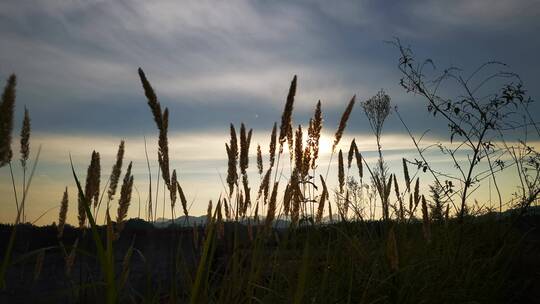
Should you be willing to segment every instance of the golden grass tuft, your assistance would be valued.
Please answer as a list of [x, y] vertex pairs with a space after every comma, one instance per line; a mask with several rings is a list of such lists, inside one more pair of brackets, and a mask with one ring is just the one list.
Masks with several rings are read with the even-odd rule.
[[338, 176], [340, 193], [343, 193], [344, 191], [345, 182], [344, 163], [342, 150], [340, 148], [338, 155]]
[[336, 150], [335, 149], [339, 143], [345, 130], [347, 122], [353, 109], [355, 102], [356, 95], [354, 95], [347, 106], [342, 116], [337, 130], [334, 137], [334, 142], [332, 148], [332, 152]]
[[61, 201], [59, 214], [57, 230], [58, 230], [58, 238], [62, 238], [65, 225], [66, 221], [68, 206], [68, 192], [67, 187], [66, 187]]
[[282, 115], [280, 129], [279, 137], [280, 149], [280, 154], [283, 149], [283, 145], [287, 139], [290, 143], [291, 140], [288, 138], [292, 137], [292, 115], [297, 84], [297, 77], [295, 74], [291, 83], [287, 97], [285, 106]]
[[16, 77], [13, 73], [8, 79], [1, 98], [0, 109], [0, 167], [2, 167], [10, 162], [12, 157], [12, 153], [11, 146], [15, 104], [16, 92]]
[[313, 117], [310, 121], [308, 132], [308, 143], [312, 151], [311, 168], [314, 169], [316, 168], [316, 160], [318, 159], [319, 151], [319, 144], [321, 132], [323, 126], [323, 122], [321, 106], [321, 101], [319, 100], [316, 106], [315, 112]]
[[21, 130], [20, 135], [20, 144], [21, 164], [24, 169], [26, 169], [26, 164], [29, 158], [30, 148], [29, 143], [30, 143], [29, 139], [30, 139], [31, 126], [29, 114], [28, 110], [25, 106], [24, 111], [24, 116]]
[[131, 174], [132, 162], [130, 162], [126, 171], [120, 193], [120, 198], [118, 204], [116, 224], [117, 232], [117, 236], [123, 230], [124, 224], [130, 204], [133, 184], [134, 178]]
[[125, 145], [124, 140], [122, 140], [119, 145], [116, 158], [116, 161], [112, 168], [111, 173], [108, 192], [107, 191], [109, 201], [112, 200], [116, 192], [121, 173], [121, 169], [123, 161], [123, 159], [125, 151]]

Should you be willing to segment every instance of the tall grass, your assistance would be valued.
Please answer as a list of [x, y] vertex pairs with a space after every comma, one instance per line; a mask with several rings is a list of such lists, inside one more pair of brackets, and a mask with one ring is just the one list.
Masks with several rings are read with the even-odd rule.
[[[241, 123], [239, 129], [233, 124], [228, 127], [230, 135], [225, 147], [227, 162], [226, 184], [218, 199], [209, 202], [205, 227], [190, 227], [190, 238], [177, 220], [168, 228], [173, 232], [169, 241], [172, 249], [165, 264], [171, 265], [167, 285], [154, 278], [152, 263], [137, 246], [134, 237], [119, 261], [116, 257], [125, 228], [134, 180], [132, 162], [128, 165], [121, 185], [115, 222], [110, 217], [110, 208], [120, 181], [124, 159], [124, 140], [120, 144], [107, 184], [100, 192], [101, 160], [99, 152], [92, 151], [84, 190], [72, 162], [71, 168], [78, 195], [78, 236], [71, 246], [65, 246], [63, 237], [68, 207], [67, 188], [61, 199], [57, 232], [58, 245], [28, 254], [36, 257], [34, 281], [39, 279], [45, 259], [45, 250], [58, 249], [65, 260], [65, 276], [81, 302], [201, 303], [412, 303], [503, 302], [513, 298], [513, 288], [521, 288], [527, 279], [511, 280], [512, 266], [523, 246], [521, 237], [509, 221], [486, 214], [475, 213], [473, 208], [450, 211], [442, 201], [451, 192], [440, 184], [420, 186], [426, 179], [421, 175], [429, 169], [429, 162], [415, 163], [403, 158], [400, 170], [389, 169], [384, 160], [381, 142], [383, 125], [391, 110], [390, 97], [382, 91], [361, 103], [377, 142], [378, 159], [374, 167], [366, 160], [354, 139], [349, 143], [342, 143], [348, 122], [354, 117], [355, 95], [346, 105], [333, 137], [330, 158], [325, 174], [320, 171], [320, 140], [324, 121], [321, 100], [316, 104], [313, 116], [306, 126], [294, 121], [293, 114], [298, 78], [294, 76], [287, 94], [278, 135], [277, 122], [273, 124], [267, 158], [261, 146], [256, 145], [256, 178], [249, 179], [250, 152], [253, 130]], [[156, 196], [152, 198], [150, 158], [146, 152], [149, 175], [148, 221], [155, 221], [160, 183], [170, 194], [163, 197], [163, 213], [167, 199], [171, 207], [171, 219], [175, 219], [177, 199], [187, 222], [190, 212], [186, 195], [179, 181], [176, 169], [170, 168], [168, 144], [168, 108], [163, 110], [152, 85], [143, 70], [138, 69], [141, 84], [158, 131], [158, 178], [155, 182]], [[0, 152], [3, 165], [11, 163], [10, 147], [15, 80], [14, 75], [8, 81], [2, 100], [2, 134], [6, 134]], [[80, 266], [97, 261], [102, 276], [92, 276], [88, 287], [81, 278], [76, 282], [71, 275], [77, 258]], [[6, 275], [9, 267], [16, 265], [11, 260], [17, 226], [13, 227], [0, 270], [1, 288], [7, 288]], [[145, 289], [136, 289], [132, 283], [135, 259], [145, 263]], [[19, 223], [37, 160], [39, 150], [29, 178], [23, 189], [22, 201], [17, 203], [17, 217], [15, 224]], [[29, 117], [26, 111], [27, 131], [21, 132], [23, 171], [29, 154], [25, 137], [29, 132]], [[100, 204], [107, 190], [103, 229], [97, 224]], [[335, 152], [338, 158], [336, 176], [328, 176]], [[285, 143], [288, 147], [289, 164], [279, 163], [286, 156]], [[82, 296], [81, 290], [92, 288], [95, 294]], [[520, 165], [527, 159], [516, 155], [515, 162]], [[431, 198], [421, 191], [431, 185]], [[84, 242], [88, 231], [93, 243]], [[462, 194], [467, 192], [468, 185], [463, 185]], [[307, 140], [302, 136], [307, 128]]]

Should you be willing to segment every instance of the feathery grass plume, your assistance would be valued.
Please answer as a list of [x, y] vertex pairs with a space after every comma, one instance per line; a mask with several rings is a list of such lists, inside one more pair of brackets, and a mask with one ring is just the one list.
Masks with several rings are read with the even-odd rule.
[[334, 137], [334, 143], [332, 148], [332, 152], [336, 150], [335, 149], [340, 141], [346, 127], [347, 122], [350, 115], [352, 111], [355, 101], [356, 95], [354, 95], [347, 106], [342, 116], [337, 130]]
[[294, 154], [295, 160], [295, 173], [297, 174], [301, 174], [303, 165], [303, 156], [302, 133], [302, 129], [300, 124], [295, 134], [295, 139], [296, 137], [295, 144]]
[[146, 96], [148, 101], [148, 104], [151, 110], [158, 129], [161, 129], [163, 124], [162, 121], [162, 113], [161, 106], [153, 89], [151, 85], [147, 79], [143, 71], [139, 66], [138, 70], [139, 76]]
[[257, 199], [259, 199], [264, 192], [264, 198], [265, 202], [267, 197], [268, 197], [268, 192], [270, 180], [271, 172], [272, 168], [270, 167], [266, 172], [262, 180], [259, 188], [258, 193]]
[[275, 122], [273, 126], [272, 132], [271, 135], [271, 139], [269, 147], [269, 156], [270, 168], [274, 167], [276, 150], [277, 132], [277, 123]]
[[178, 181], [177, 182], [177, 189], [179, 193], [180, 201], [182, 205], [183, 211], [185, 216], [188, 217], [187, 201], [185, 196], [183, 190]]
[[414, 208], [416, 209], [420, 201], [419, 186], [419, 177], [417, 177], [414, 192]]
[[219, 239], [222, 239], [224, 236], [224, 228], [223, 217], [222, 212], [221, 199], [218, 199], [218, 203], [216, 208], [217, 210], [217, 222], [216, 220], [217, 226], [217, 234]]
[[58, 238], [62, 237], [67, 215], [68, 205], [68, 192], [67, 187], [66, 187], [62, 198], [60, 208], [58, 222], [57, 231], [58, 229]]
[[390, 203], [389, 202], [389, 197], [390, 195], [393, 178], [392, 177], [393, 174], [392, 173], [389, 177], [384, 189], [385, 189], [385, 191], [384, 195], [386, 204]]
[[363, 178], [363, 167], [362, 156], [360, 152], [359, 153], [358, 148], [356, 148], [355, 155], [357, 165], [359, 173], [360, 180], [361, 179]]
[[316, 168], [316, 160], [318, 159], [319, 151], [319, 144], [321, 132], [323, 125], [323, 121], [321, 107], [321, 101], [319, 100], [317, 104], [313, 118], [310, 121], [310, 125], [308, 131], [308, 142], [310, 147], [313, 154], [311, 161], [311, 168], [314, 169]]
[[125, 152], [124, 140], [122, 140], [118, 148], [116, 159], [116, 161], [112, 168], [110, 179], [108, 193], [107, 191], [109, 201], [112, 200], [116, 192], [119, 179], [120, 179], [122, 163], [123, 163], [124, 152]]
[[117, 233], [116, 231], [117, 236], [120, 234], [124, 227], [124, 223], [127, 216], [128, 209], [130, 204], [132, 190], [134, 178], [131, 174], [132, 162], [130, 162], [128, 166], [124, 177], [122, 186], [120, 192], [120, 198], [118, 202], [117, 217], [116, 221]]
[[395, 194], [399, 204], [399, 220], [403, 221], [402, 220], [404, 219], [403, 200], [403, 199], [400, 193], [399, 186], [397, 181], [396, 174], [393, 174], [394, 186]]
[[240, 135], [240, 169], [242, 174], [245, 175], [246, 171], [249, 166], [249, 151], [250, 141], [252, 132], [251, 128], [248, 135], [246, 135], [246, 129], [244, 123], [241, 124]]
[[291, 223], [293, 226], [297, 226], [300, 216], [300, 210], [301, 204], [303, 201], [302, 193], [300, 188], [299, 186], [299, 182], [297, 179], [292, 183], [291, 184], [293, 193], [292, 191], [291, 208], [290, 212], [291, 214]]
[[213, 207], [212, 200], [209, 200], [208, 206], [207, 209], [207, 213], [206, 217], [207, 221], [206, 222], [205, 233], [208, 238], [208, 234], [209, 228], [213, 221], [212, 213]]
[[227, 220], [231, 220], [231, 214], [228, 202], [226, 198], [223, 198], [223, 203], [225, 212], [225, 216]]
[[328, 197], [328, 192], [326, 184], [321, 174], [320, 177], [321, 183], [323, 187], [323, 191], [320, 197], [317, 213], [316, 218], [316, 223], [321, 223], [324, 210], [324, 207], [325, 201]]
[[16, 93], [16, 77], [13, 73], [8, 79], [2, 95], [0, 107], [0, 167], [2, 167], [10, 162], [12, 157], [12, 152], [11, 147], [14, 113]]
[[280, 182], [275, 182], [272, 191], [268, 207], [267, 214], [265, 221], [265, 225], [267, 229], [270, 228], [275, 217], [276, 209], [276, 202], [277, 198], [278, 184]]
[[259, 175], [262, 175], [263, 171], [263, 164], [262, 153], [260, 145], [257, 145], [257, 166]]
[[231, 197], [234, 189], [234, 187], [237, 183], [238, 177], [237, 170], [238, 154], [238, 143], [235, 129], [233, 124], [230, 124], [230, 145], [226, 144], [226, 148], [228, 157], [228, 165], [227, 182], [229, 186], [229, 197]]
[[21, 160], [21, 164], [23, 168], [26, 168], [26, 164], [29, 157], [30, 149], [29, 143], [31, 128], [29, 113], [27, 108], [25, 106], [24, 111], [24, 115], [20, 136], [20, 148]]
[[422, 203], [422, 207], [423, 227], [423, 233], [424, 237], [427, 242], [430, 242], [431, 238], [431, 234], [430, 221], [428, 209], [426, 201], [424, 195], [421, 196]]
[[169, 113], [167, 107], [162, 113], [161, 107], [153, 88], [147, 79], [142, 69], [140, 67], [138, 71], [148, 104], [151, 110], [157, 127], [159, 131], [158, 148], [158, 160], [161, 170], [163, 178], [169, 190], [171, 185], [170, 180], [169, 161], [168, 144], [167, 132], [168, 128], [168, 115]]
[[[84, 197], [86, 198], [88, 204], [91, 204], [93, 198], [95, 198], [96, 188], [99, 196], [99, 190], [97, 187], [99, 184], [97, 173], [96, 167], [98, 164], [96, 161], [99, 157], [96, 151], [93, 151], [92, 153], [90, 165], [88, 166], [86, 180]], [[85, 202], [79, 194], [78, 199], [78, 214], [79, 228], [83, 228], [85, 224], [86, 220], [86, 215], [84, 205]]]
[[242, 215], [246, 216], [247, 209], [250, 205], [251, 207], [250, 191], [251, 189], [249, 188], [247, 174], [244, 174], [243, 177], [243, 185], [245, 197], [245, 199], [242, 206]]
[[293, 193], [294, 192], [293, 189], [292, 184], [291, 186], [292, 180], [291, 183], [287, 184], [286, 188], [284, 192], [284, 196], [283, 201], [284, 212], [285, 216], [288, 216], [290, 209], [290, 205]]
[[94, 202], [94, 207], [96, 207], [99, 199], [100, 177], [100, 156], [98, 152], [94, 151], [93, 150], [91, 158], [91, 162], [88, 168], [87, 172], [87, 176], [85, 188], [85, 196], [87, 199], [90, 205], [93, 199]]
[[353, 157], [358, 150], [357, 145], [356, 147], [355, 139], [353, 139], [350, 146], [348, 153], [348, 164], [347, 168], [350, 169], [352, 164]]
[[414, 213], [413, 206], [413, 194], [411, 193], [409, 193], [409, 207], [408, 211], [409, 211], [411, 218], [413, 215], [413, 211]]
[[172, 216], [174, 221], [174, 209], [177, 197], [177, 186], [178, 184], [176, 170], [173, 170], [171, 178], [170, 200], [171, 202], [171, 212], [173, 212]]
[[76, 253], [78, 245], [79, 239], [77, 238], [74, 243], [68, 256], [66, 256], [65, 261], [65, 273], [67, 277], [70, 277], [71, 273], [71, 268], [72, 270], [75, 261]]
[[303, 162], [301, 174], [302, 177], [305, 177], [309, 175], [309, 171], [311, 162], [311, 149], [309, 144], [306, 144], [303, 155]]
[[396, 237], [394, 229], [394, 226], [392, 226], [388, 234], [387, 243], [386, 250], [387, 248], [387, 255], [391, 270], [395, 272], [399, 270], [399, 257], [397, 245]]
[[340, 193], [343, 193], [344, 189], [345, 182], [344, 165], [343, 154], [341, 149], [339, 150], [338, 159], [338, 177], [339, 183]]
[[279, 137], [280, 149], [280, 154], [283, 150], [283, 145], [288, 138], [292, 135], [292, 116], [295, 94], [296, 94], [297, 78], [295, 74], [291, 83], [287, 97], [286, 103], [282, 115], [280, 129]]
[[171, 184], [170, 178], [169, 159], [168, 138], [167, 134], [168, 130], [168, 121], [169, 113], [168, 108], [165, 108], [162, 118], [162, 127], [159, 132], [158, 149], [158, 162], [161, 168], [162, 177], [167, 187], [170, 192]]
[[404, 158], [402, 159], [403, 165], [404, 177], [405, 179], [407, 192], [411, 191], [410, 190], [410, 183], [411, 185], [410, 177], [407, 164], [407, 160]]

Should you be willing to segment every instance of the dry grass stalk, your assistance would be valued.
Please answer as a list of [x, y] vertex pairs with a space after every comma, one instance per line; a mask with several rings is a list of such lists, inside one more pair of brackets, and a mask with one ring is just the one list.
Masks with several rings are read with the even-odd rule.
[[66, 186], [61, 202], [61, 204], [59, 214], [58, 224], [57, 228], [58, 232], [58, 238], [61, 238], [63, 235], [63, 231], [65, 226], [67, 214], [68, 206], [68, 191]]
[[363, 161], [361, 153], [358, 150], [358, 148], [356, 148], [355, 155], [357, 166], [359, 172], [359, 176], [361, 180], [363, 177]]
[[350, 169], [352, 164], [353, 158], [353, 157], [358, 150], [357, 145], [356, 147], [355, 139], [353, 139], [350, 146], [348, 153], [348, 163], [347, 168]]
[[119, 205], [117, 211], [117, 220], [116, 218], [117, 226], [117, 235], [120, 234], [124, 227], [124, 222], [127, 216], [128, 209], [130, 204], [132, 190], [134, 178], [131, 174], [132, 162], [130, 162], [123, 180], [123, 182], [120, 193], [120, 198], [118, 203]]
[[297, 130], [295, 133], [295, 139], [296, 137], [295, 144], [294, 152], [295, 164], [295, 173], [297, 174], [301, 174], [303, 166], [303, 155], [302, 134], [302, 130], [301, 125], [299, 125]]
[[269, 147], [269, 158], [270, 168], [274, 167], [276, 150], [277, 134], [277, 123], [274, 123], [271, 135], [271, 139]]
[[257, 166], [259, 175], [262, 175], [263, 171], [263, 164], [262, 153], [260, 145], [257, 145]]
[[398, 185], [396, 176], [394, 173], [393, 178], [394, 182], [394, 186], [395, 194], [399, 204], [399, 212], [398, 216], [400, 221], [403, 221], [404, 219], [403, 200], [403, 199], [400, 193], [399, 185]]
[[342, 150], [340, 148], [338, 156], [338, 176], [340, 193], [342, 194], [344, 191], [345, 180], [344, 167], [344, 163]]
[[219, 198], [218, 203], [216, 209], [217, 207], [217, 232], [218, 238], [222, 239], [224, 236], [224, 225], [222, 211], [221, 201]]
[[410, 190], [410, 183], [411, 185], [410, 177], [408, 169], [407, 162], [405, 158], [402, 159], [403, 165], [404, 177], [405, 179], [407, 192], [411, 191]]
[[311, 160], [311, 168], [314, 169], [316, 168], [316, 160], [318, 159], [319, 151], [319, 144], [321, 132], [323, 125], [323, 121], [321, 107], [321, 101], [319, 100], [317, 104], [313, 118], [310, 121], [310, 126], [308, 130], [308, 143], [311, 149], [313, 156]]
[[321, 183], [323, 187], [323, 191], [320, 197], [317, 213], [316, 218], [316, 223], [321, 223], [324, 210], [324, 208], [325, 202], [329, 195], [326, 184], [321, 174], [320, 177]]
[[125, 148], [124, 140], [122, 140], [118, 148], [116, 159], [116, 161], [112, 168], [108, 192], [108, 200], [111, 201], [116, 193], [118, 182], [120, 178]]
[[24, 115], [20, 136], [20, 148], [21, 160], [21, 164], [24, 169], [26, 169], [26, 164], [28, 160], [29, 156], [30, 150], [29, 142], [31, 129], [29, 113], [27, 108], [25, 106], [24, 111]]
[[213, 207], [212, 200], [209, 200], [208, 206], [207, 209], [206, 221], [205, 234], [207, 238], [210, 225], [213, 223], [213, 219], [212, 214]]
[[10, 162], [12, 157], [12, 153], [11, 146], [15, 104], [16, 92], [16, 77], [13, 73], [8, 79], [2, 95], [0, 106], [0, 167], [2, 167]]
[[235, 129], [233, 124], [230, 124], [230, 143], [228, 146], [226, 143], [226, 147], [228, 158], [228, 168], [227, 181], [229, 188], [229, 197], [231, 197], [234, 190], [234, 186], [237, 184], [238, 178], [237, 170], [238, 154], [239, 154], [238, 149], [238, 143]]
[[291, 214], [291, 223], [293, 226], [297, 226], [300, 218], [300, 211], [301, 203], [303, 202], [304, 198], [303, 198], [301, 190], [299, 186], [299, 182], [296, 178], [291, 184], [292, 189], [291, 208], [290, 212]]
[[270, 167], [266, 172], [262, 180], [259, 188], [258, 195], [257, 199], [259, 199], [264, 192], [264, 200], [265, 202], [268, 196], [270, 179], [271, 175], [272, 168]]
[[387, 245], [387, 255], [389, 262], [391, 270], [395, 272], [399, 270], [399, 257], [397, 243], [395, 234], [394, 227], [392, 226], [388, 234]]
[[417, 177], [413, 196], [414, 200], [414, 210], [417, 207], [420, 201], [419, 186], [419, 177], [418, 179]]
[[153, 88], [147, 79], [142, 69], [139, 67], [138, 71], [145, 94], [147, 98], [148, 104], [151, 110], [159, 132], [158, 151], [158, 160], [162, 174], [162, 176], [169, 190], [171, 186], [170, 179], [169, 163], [168, 142], [167, 134], [168, 126], [168, 115], [169, 113], [167, 107], [162, 113], [161, 107]]
[[353, 96], [346, 108], [342, 116], [337, 130], [334, 137], [334, 143], [332, 148], [332, 152], [334, 151], [342, 137], [343, 134], [349, 117], [352, 111], [355, 101], [355, 97], [357, 96]]
[[158, 148], [158, 162], [160, 166], [161, 170], [162, 176], [167, 187], [170, 191], [171, 186], [170, 177], [169, 161], [168, 142], [167, 132], [168, 130], [168, 119], [169, 113], [167, 108], [165, 108], [162, 118], [162, 122], [163, 124], [161, 128], [159, 133]]
[[270, 228], [275, 217], [276, 211], [276, 205], [278, 186], [278, 182], [275, 182], [272, 191], [270, 199], [268, 206], [267, 215], [265, 221], [265, 225], [268, 230]]
[[252, 133], [252, 129], [251, 128], [246, 136], [246, 129], [244, 124], [242, 122], [240, 132], [240, 169], [242, 174], [245, 175], [246, 171], [249, 166], [249, 153], [250, 141]]
[[289, 138], [292, 134], [292, 115], [295, 95], [296, 93], [297, 80], [297, 76], [295, 75], [291, 83], [287, 97], [286, 103], [282, 115], [280, 129], [279, 137], [280, 149], [280, 154], [283, 150], [283, 145]]
[[223, 198], [223, 203], [225, 212], [225, 216], [227, 220], [231, 220], [231, 214], [228, 202], [226, 198]]
[[309, 144], [305, 146], [303, 157], [303, 161], [301, 175], [303, 178], [309, 175], [309, 171], [311, 163], [311, 149]]
[[[92, 200], [99, 195], [99, 173], [100, 169], [95, 168], [99, 166], [99, 154], [93, 150], [90, 164], [87, 170], [87, 174], [85, 188], [85, 195], [86, 203], [91, 204]], [[86, 214], [84, 206], [84, 201], [80, 195], [78, 198], [78, 214], [79, 228], [83, 228], [85, 224], [86, 220]]]
[[43, 267], [45, 254], [45, 250], [41, 250], [37, 256], [34, 271], [33, 280], [36, 281], [38, 280], [41, 273]]
[[178, 181], [177, 182], [177, 189], [179, 193], [180, 199], [180, 201], [182, 205], [183, 211], [185, 216], [188, 217], [187, 201], [185, 196], [183, 190]]
[[171, 206], [172, 217], [174, 221], [174, 209], [177, 197], [177, 186], [178, 184], [176, 170], [173, 170], [171, 178], [170, 200]]
[[286, 188], [284, 192], [284, 197], [283, 201], [284, 211], [285, 216], [288, 216], [290, 209], [290, 205], [293, 193], [293, 189], [291, 185], [292, 182], [291, 180], [291, 183], [287, 184]]
[[426, 201], [424, 195], [421, 196], [422, 203], [422, 207], [423, 227], [423, 234], [426, 241], [429, 242], [431, 241], [431, 231], [429, 213]]
[[251, 189], [249, 188], [247, 174], [243, 174], [243, 185], [245, 197], [245, 199], [242, 204], [242, 215], [245, 216], [247, 212], [247, 208], [252, 205], [251, 204], [250, 195], [250, 191]]

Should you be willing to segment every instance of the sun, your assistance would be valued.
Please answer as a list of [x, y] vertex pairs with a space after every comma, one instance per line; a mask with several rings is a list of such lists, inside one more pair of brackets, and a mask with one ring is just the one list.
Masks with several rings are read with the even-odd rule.
[[331, 153], [332, 147], [333, 141], [332, 143], [332, 138], [328, 137], [323, 134], [322, 133], [319, 142], [319, 154], [322, 155], [327, 155]]

